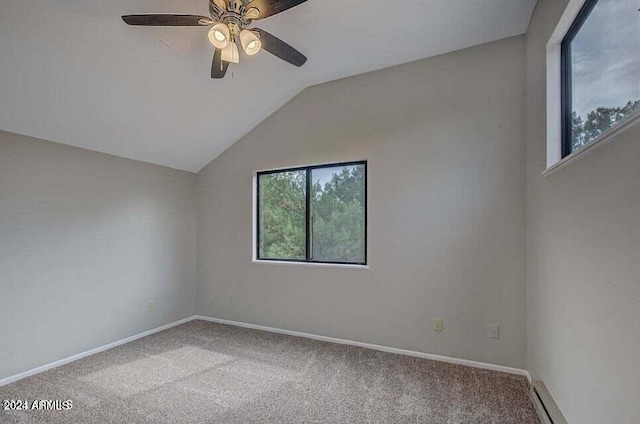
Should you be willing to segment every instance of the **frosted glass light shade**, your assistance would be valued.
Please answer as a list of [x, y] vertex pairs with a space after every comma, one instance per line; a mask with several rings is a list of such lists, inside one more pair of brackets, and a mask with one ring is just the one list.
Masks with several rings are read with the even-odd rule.
[[209, 41], [218, 49], [225, 49], [229, 45], [230, 35], [229, 28], [223, 23], [219, 23], [213, 26], [212, 26], [208, 34]]
[[243, 48], [246, 54], [250, 56], [257, 54], [261, 49], [261, 42], [257, 35], [253, 32], [248, 30], [243, 30], [240, 34], [240, 40]]
[[224, 61], [235, 63], [239, 63], [239, 51], [236, 42], [231, 42], [222, 50], [221, 59]]

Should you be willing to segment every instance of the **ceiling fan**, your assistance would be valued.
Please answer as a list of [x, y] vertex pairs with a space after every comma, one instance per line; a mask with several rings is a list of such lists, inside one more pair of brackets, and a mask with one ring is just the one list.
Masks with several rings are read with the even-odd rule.
[[239, 50], [237, 44], [238, 40], [246, 55], [253, 56], [263, 49], [283, 60], [299, 67], [308, 60], [304, 55], [288, 44], [264, 30], [257, 28], [248, 29], [254, 20], [264, 19], [287, 10], [308, 0], [209, 0], [209, 9], [211, 17], [194, 15], [152, 14], [121, 16], [125, 23], [136, 26], [196, 26], [209, 27], [208, 38], [215, 48], [211, 72], [211, 78], [223, 78], [230, 63], [239, 63]]

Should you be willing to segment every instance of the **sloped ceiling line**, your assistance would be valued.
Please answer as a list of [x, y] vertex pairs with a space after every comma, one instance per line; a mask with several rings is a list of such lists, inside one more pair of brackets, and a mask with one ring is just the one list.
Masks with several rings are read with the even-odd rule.
[[212, 52], [205, 28], [151, 28], [129, 27], [122, 22], [120, 15], [143, 13], [173, 13], [208, 14], [207, 0], [87, 0], [80, 2], [73, 0], [3, 0], [0, 6], [0, 100], [0, 129], [129, 158], [196, 172], [305, 88], [309, 86], [424, 58], [525, 33], [536, 0], [394, 0], [391, 22], [388, 0], [311, 0], [293, 9], [260, 22], [261, 27], [288, 42], [310, 58], [302, 68], [294, 67], [263, 52], [253, 57], [241, 56], [241, 63], [234, 66], [224, 80], [211, 80], [209, 76]]

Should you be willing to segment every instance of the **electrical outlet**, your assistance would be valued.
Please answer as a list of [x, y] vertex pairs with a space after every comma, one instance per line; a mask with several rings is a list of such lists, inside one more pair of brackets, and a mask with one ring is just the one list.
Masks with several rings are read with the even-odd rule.
[[228, 301], [229, 304], [234, 304], [235, 302], [235, 297], [232, 295], [230, 295]]
[[147, 305], [147, 309], [149, 312], [153, 311], [154, 307], [154, 301], [150, 300]]
[[433, 322], [433, 330], [438, 332], [442, 332], [443, 330], [443, 320], [441, 319], [434, 319]]
[[489, 338], [495, 339], [499, 339], [499, 326], [497, 325], [489, 325], [489, 329], [488, 334]]

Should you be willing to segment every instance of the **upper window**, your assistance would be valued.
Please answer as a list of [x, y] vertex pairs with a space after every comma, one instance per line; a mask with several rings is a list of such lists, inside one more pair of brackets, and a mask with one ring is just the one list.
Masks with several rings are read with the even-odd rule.
[[640, 17], [638, 0], [587, 0], [561, 43], [562, 78], [562, 157], [566, 156], [598, 138], [602, 134], [626, 119], [640, 109]]
[[366, 162], [346, 163], [261, 172], [257, 173], [257, 259], [266, 260], [366, 265], [366, 202]]

